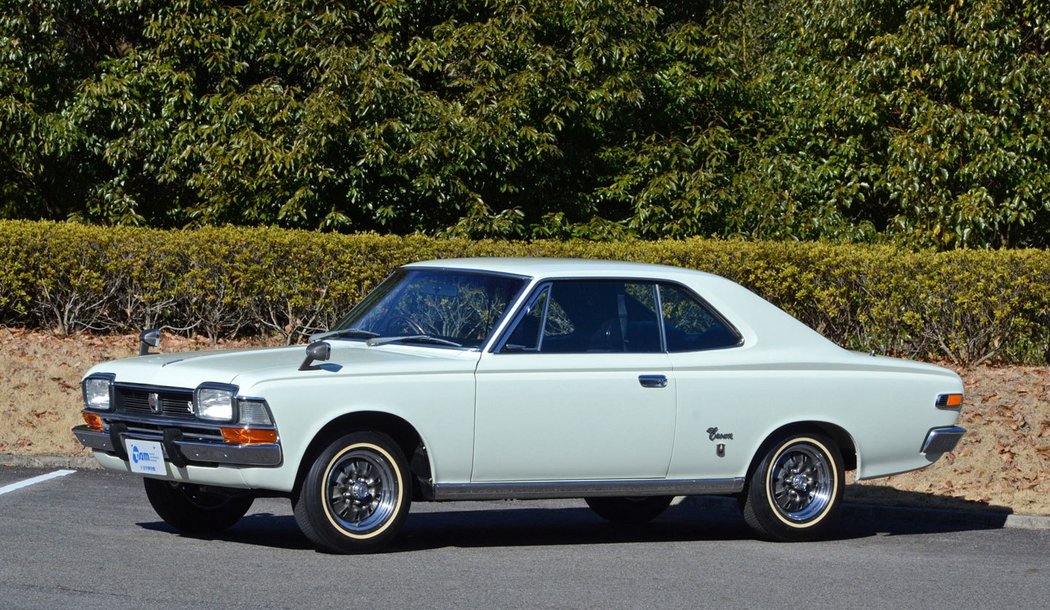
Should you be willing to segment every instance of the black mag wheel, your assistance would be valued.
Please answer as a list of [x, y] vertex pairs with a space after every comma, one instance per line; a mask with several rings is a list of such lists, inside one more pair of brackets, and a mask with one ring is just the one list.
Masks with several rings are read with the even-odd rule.
[[411, 499], [411, 478], [402, 451], [390, 437], [381, 433], [368, 432], [349, 434], [334, 441], [320, 454], [307, 472], [294, 507], [296, 521], [306, 537], [321, 550], [336, 553], [352, 553], [377, 549], [396, 536], [409, 510]]
[[640, 496], [638, 497], [594, 497], [584, 499], [589, 507], [599, 516], [611, 522], [619, 524], [641, 524], [646, 523], [654, 519], [664, 512], [673, 500], [673, 496]]
[[761, 538], [777, 541], [803, 541], [816, 539], [825, 533], [833, 521], [840, 503], [844, 482], [843, 462], [838, 447], [826, 436], [814, 433], [785, 435], [769, 445], [768, 450], [751, 477], [743, 497], [743, 514], [746, 522]]
[[175, 482], [150, 478], [143, 478], [144, 486], [148, 500], [157, 514], [167, 523], [178, 530], [192, 534], [213, 534], [223, 531], [236, 523], [248, 512], [254, 501], [254, 497], [248, 493], [230, 489]]

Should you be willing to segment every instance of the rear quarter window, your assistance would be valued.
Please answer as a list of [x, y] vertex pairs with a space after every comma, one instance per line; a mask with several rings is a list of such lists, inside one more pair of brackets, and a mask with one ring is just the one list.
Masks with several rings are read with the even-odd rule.
[[721, 349], [739, 346], [742, 342], [742, 336], [709, 306], [683, 287], [670, 284], [660, 284], [660, 291], [662, 311], [664, 320], [667, 348], [669, 352], [683, 352]]

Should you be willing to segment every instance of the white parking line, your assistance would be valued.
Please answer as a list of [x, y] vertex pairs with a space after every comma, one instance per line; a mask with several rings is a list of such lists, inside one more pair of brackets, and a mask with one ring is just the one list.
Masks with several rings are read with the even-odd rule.
[[0, 495], [15, 491], [29, 486], [38, 483], [52, 479], [72, 474], [76, 472], [75, 470], [58, 470], [53, 472], [35, 477], [22, 481], [2, 487], [0, 487]]

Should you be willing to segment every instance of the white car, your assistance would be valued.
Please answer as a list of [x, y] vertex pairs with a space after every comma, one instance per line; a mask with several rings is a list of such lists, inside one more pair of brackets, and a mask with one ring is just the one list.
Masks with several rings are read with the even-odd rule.
[[333, 553], [376, 549], [396, 535], [413, 501], [556, 498], [583, 498], [597, 514], [613, 522], [637, 524], [656, 518], [676, 496], [711, 494], [738, 496], [746, 522], [763, 538], [784, 541], [818, 538], [830, 524], [842, 497], [846, 469], [864, 480], [925, 467], [954, 447], [965, 430], [956, 426], [964, 391], [957, 374], [933, 365], [846, 351], [740, 285], [714, 275], [673, 267], [608, 261], [492, 258], [419, 262], [399, 268], [328, 332], [303, 347], [144, 355], [94, 366], [83, 379], [85, 423], [73, 432], [105, 468], [143, 475], [147, 496], [160, 517], [179, 530], [207, 534], [237, 523], [258, 495], [289, 497], [302, 532], [319, 548]]

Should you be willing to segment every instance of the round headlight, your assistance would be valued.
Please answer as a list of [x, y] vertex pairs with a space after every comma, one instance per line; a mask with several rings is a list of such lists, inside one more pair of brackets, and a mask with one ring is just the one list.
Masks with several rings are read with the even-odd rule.
[[111, 406], [110, 390], [112, 381], [110, 378], [100, 377], [91, 377], [83, 380], [83, 385], [84, 403], [86, 408], [96, 410], [109, 410]]
[[235, 399], [236, 389], [228, 387], [215, 387], [203, 386], [196, 389], [194, 400], [194, 408], [197, 416], [203, 419], [218, 421], [233, 421], [235, 417]]

